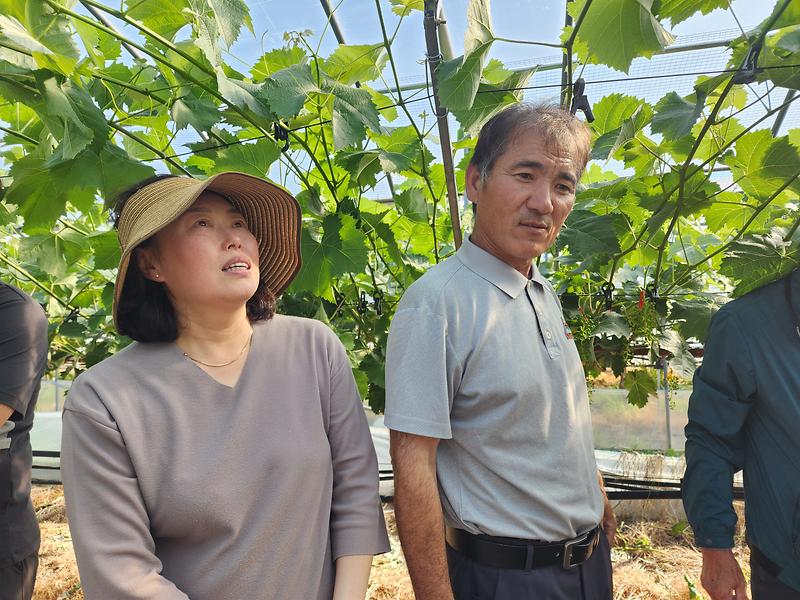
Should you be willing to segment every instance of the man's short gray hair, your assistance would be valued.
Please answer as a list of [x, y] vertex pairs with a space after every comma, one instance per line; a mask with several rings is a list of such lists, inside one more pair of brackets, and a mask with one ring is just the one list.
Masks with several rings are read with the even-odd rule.
[[569, 112], [554, 104], [539, 104], [519, 103], [506, 108], [487, 121], [481, 129], [470, 164], [477, 169], [482, 181], [487, 178], [497, 159], [504, 154], [517, 135], [529, 131], [541, 136], [546, 146], [557, 154], [568, 154], [575, 164], [579, 179], [590, 157], [591, 147], [591, 132], [588, 126]]

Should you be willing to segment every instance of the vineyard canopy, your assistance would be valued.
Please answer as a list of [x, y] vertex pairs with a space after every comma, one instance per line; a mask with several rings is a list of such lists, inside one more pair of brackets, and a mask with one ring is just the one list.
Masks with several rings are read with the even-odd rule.
[[657, 385], [648, 365], [666, 356], [675, 375], [690, 377], [711, 316], [721, 302], [778, 279], [800, 265], [800, 111], [795, 104], [800, 83], [800, 1], [784, 0], [759, 8], [743, 0], [577, 0], [565, 4], [478, 0], [363, 0], [274, 2], [249, 0], [0, 0], [0, 182], [0, 276], [34, 294], [46, 307], [51, 320], [51, 372], [70, 377], [130, 342], [116, 335], [111, 322], [112, 283], [119, 252], [106, 205], [118, 191], [158, 171], [205, 177], [229, 169], [269, 177], [294, 190], [303, 208], [303, 270], [280, 301], [280, 311], [322, 319], [334, 328], [349, 351], [360, 390], [375, 410], [383, 409], [385, 340], [392, 313], [401, 293], [429, 267], [455, 252], [454, 223], [468, 233], [473, 216], [463, 196], [464, 173], [481, 124], [505, 106], [524, 99], [590, 106], [593, 143], [592, 158], [574, 209], [555, 245], [538, 266], [555, 283], [588, 373], [608, 368], [623, 375], [630, 403], [643, 405]]

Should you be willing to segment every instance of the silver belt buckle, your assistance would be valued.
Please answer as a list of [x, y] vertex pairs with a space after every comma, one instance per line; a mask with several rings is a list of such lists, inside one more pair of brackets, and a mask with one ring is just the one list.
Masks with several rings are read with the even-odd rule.
[[597, 544], [598, 538], [597, 533], [597, 529], [593, 530], [564, 543], [564, 554], [562, 563], [562, 567], [567, 570], [576, 567], [571, 562], [573, 547], [580, 543], [588, 541], [590, 535], [595, 536], [584, 560], [588, 560]]

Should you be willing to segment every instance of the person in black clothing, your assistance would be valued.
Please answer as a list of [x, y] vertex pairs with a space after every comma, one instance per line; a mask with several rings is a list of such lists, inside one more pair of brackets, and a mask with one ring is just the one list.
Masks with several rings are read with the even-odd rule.
[[48, 347], [47, 320], [41, 307], [31, 298], [12, 286], [0, 282], [0, 600], [28, 600], [32, 597], [37, 568], [40, 533], [30, 496], [32, 455], [29, 435], [33, 422], [35, 405], [46, 364]]

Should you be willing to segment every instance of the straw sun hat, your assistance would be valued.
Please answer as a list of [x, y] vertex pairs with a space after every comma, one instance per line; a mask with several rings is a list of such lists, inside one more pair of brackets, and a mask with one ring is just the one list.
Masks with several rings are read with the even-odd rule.
[[224, 172], [203, 180], [186, 177], [169, 177], [154, 182], [138, 190], [126, 201], [118, 222], [118, 236], [122, 252], [115, 286], [113, 314], [116, 324], [119, 303], [132, 253], [136, 246], [168, 225], [187, 210], [204, 191], [212, 191], [225, 197], [243, 216], [250, 230], [258, 241], [260, 278], [276, 297], [287, 287], [301, 267], [300, 242], [301, 210], [298, 203], [292, 195], [278, 185], [250, 175], [234, 172]]

